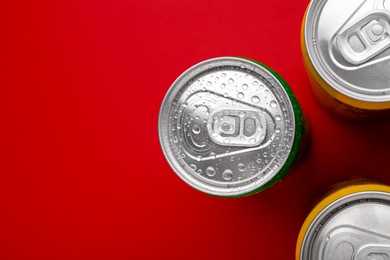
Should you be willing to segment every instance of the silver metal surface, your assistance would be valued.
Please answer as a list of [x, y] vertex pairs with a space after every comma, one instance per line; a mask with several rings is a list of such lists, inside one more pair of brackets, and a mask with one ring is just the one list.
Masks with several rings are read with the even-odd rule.
[[304, 34], [306, 47], [310, 60], [321, 77], [333, 88], [339, 92], [354, 99], [369, 102], [383, 102], [390, 101], [390, 0], [312, 0], [306, 16]]
[[261, 187], [273, 178], [285, 163], [289, 156], [294, 139], [295, 129], [295, 122], [294, 113], [291, 102], [285, 90], [279, 81], [266, 69], [254, 62], [245, 59], [232, 57], [224, 57], [205, 61], [194, 66], [185, 72], [173, 83], [164, 100], [161, 108], [159, 120], [159, 135], [162, 148], [167, 159], [171, 166], [180, 178], [193, 187], [206, 193], [219, 196], [238, 196], [249, 193]]
[[347, 196], [332, 203], [321, 212], [318, 215], [311, 224], [305, 236], [301, 250], [300, 260], [390, 260], [390, 194], [381, 192], [373, 192], [362, 192]]

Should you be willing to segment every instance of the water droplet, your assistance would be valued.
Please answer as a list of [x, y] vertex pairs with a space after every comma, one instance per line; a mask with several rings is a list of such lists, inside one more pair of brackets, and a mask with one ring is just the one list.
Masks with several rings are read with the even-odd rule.
[[219, 79], [219, 77], [217, 77], [214, 79], [218, 81]]
[[242, 118], [245, 117], [246, 113], [242, 111], [240, 111], [238, 115], [240, 115], [238, 116]]
[[177, 125], [177, 129], [180, 130], [181, 128], [181, 126], [179, 125]]
[[230, 161], [234, 161], [234, 157], [232, 156], [230, 159]]
[[202, 172], [201, 168], [200, 170], [199, 168], [197, 171], [198, 174], [201, 174]]
[[257, 159], [256, 161], [259, 165], [262, 161], [262, 159]]
[[208, 86], [211, 86], [212, 84], [209, 80], [207, 83]]
[[260, 102], [260, 98], [257, 96], [253, 96], [251, 99], [252, 102], [255, 103], [259, 103]]
[[281, 129], [277, 128], [275, 130], [276, 133], [280, 133], [281, 131]]
[[224, 171], [222, 175], [223, 179], [227, 180], [231, 180], [233, 177], [233, 172], [229, 169], [228, 169]]
[[197, 161], [201, 161], [203, 159], [202, 156], [198, 156], [196, 159]]
[[193, 164], [192, 165], [191, 163], [190, 168], [195, 171], [197, 168], [197, 166]]
[[215, 176], [216, 172], [214, 168], [210, 166], [206, 169], [206, 174], [211, 177]]
[[173, 139], [174, 142], [177, 143], [179, 141], [177, 136], [174, 136]]
[[271, 101], [270, 104], [271, 107], [274, 108], [277, 106], [277, 102], [275, 101]]
[[187, 107], [188, 105], [187, 101], [186, 103], [185, 101], [183, 104], [183, 107]]
[[222, 77], [226, 77], [226, 74], [224, 73], [221, 74]]
[[254, 138], [252, 138], [248, 141], [252, 144], [254, 144], [256, 141], [256, 139]]
[[240, 163], [239, 162], [238, 167], [239, 171], [243, 172], [243, 170], [244, 172], [246, 168], [244, 164]]
[[226, 138], [226, 140], [225, 138], [223, 142], [226, 144], [230, 143], [232, 141], [228, 138]]
[[247, 90], [248, 89], [248, 85], [247, 84], [243, 84], [242, 87], [243, 90]]
[[266, 152], [264, 152], [263, 155], [266, 159], [268, 157], [268, 153]]
[[234, 81], [231, 77], [228, 81], [229, 84], [233, 84], [234, 82]]
[[211, 159], [215, 159], [216, 158], [216, 154], [213, 152], [211, 152], [210, 155]]
[[227, 86], [226, 85], [225, 83], [222, 83], [220, 87], [223, 89]]
[[277, 121], [281, 120], [281, 116], [280, 115], [276, 115], [275, 118]]
[[224, 97], [228, 97], [228, 93], [224, 93]]
[[181, 157], [184, 158], [186, 157], [185, 154], [181, 154]]
[[232, 103], [233, 106], [237, 105], [237, 101], [235, 100], [233, 100]]
[[244, 94], [241, 92], [240, 91], [237, 95], [238, 98], [240, 99], [244, 98]]
[[253, 84], [255, 86], [259, 85], [259, 82], [257, 81], [253, 81], [252, 85]]
[[201, 131], [200, 127], [196, 124], [194, 124], [192, 128], [192, 132], [195, 134], [199, 134]]

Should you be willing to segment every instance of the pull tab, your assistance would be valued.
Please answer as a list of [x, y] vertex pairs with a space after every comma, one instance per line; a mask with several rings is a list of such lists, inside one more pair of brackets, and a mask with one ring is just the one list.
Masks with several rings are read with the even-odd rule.
[[390, 10], [390, 0], [379, 0], [381, 1], [377, 1], [377, 4], [376, 9], [379, 9]]
[[236, 146], [253, 147], [262, 143], [265, 138], [266, 132], [266, 121], [265, 117], [260, 110], [252, 109], [243, 109], [221, 108], [213, 112], [209, 119], [207, 126], [208, 133], [211, 139], [217, 144], [225, 146]]
[[337, 37], [337, 46], [345, 60], [355, 65], [359, 65], [364, 63], [385, 50], [390, 47], [390, 12], [383, 10], [377, 10], [368, 14], [356, 22], [339, 33]]
[[390, 245], [368, 245], [359, 249], [356, 254], [353, 260], [390, 260]]

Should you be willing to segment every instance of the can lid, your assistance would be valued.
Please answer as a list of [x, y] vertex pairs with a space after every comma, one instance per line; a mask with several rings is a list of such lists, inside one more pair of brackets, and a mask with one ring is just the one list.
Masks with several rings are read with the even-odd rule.
[[390, 0], [371, 0], [367, 1], [345, 0], [313, 0], [310, 5], [306, 16], [304, 33], [306, 49], [312, 64], [320, 76], [333, 88], [339, 92], [353, 99], [368, 102], [390, 102]]
[[167, 159], [174, 171], [187, 183], [197, 189], [206, 193], [219, 196], [242, 196], [257, 190], [274, 178], [285, 163], [289, 156], [294, 142], [295, 126], [295, 118], [293, 106], [287, 93], [280, 81], [268, 70], [255, 62], [245, 59], [233, 57], [224, 57], [208, 60], [200, 63], [187, 70], [173, 83], [164, 100], [160, 111], [159, 124], [159, 135], [162, 148]]
[[347, 259], [349, 260], [384, 259], [390, 259], [390, 193], [375, 191], [365, 191], [346, 196], [334, 202], [321, 211], [313, 221], [307, 231], [301, 249], [300, 260], [307, 260], [316, 259], [323, 260]]

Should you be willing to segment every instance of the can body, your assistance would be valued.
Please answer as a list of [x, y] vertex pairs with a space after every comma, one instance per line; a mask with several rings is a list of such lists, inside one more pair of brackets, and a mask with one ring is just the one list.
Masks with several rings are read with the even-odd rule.
[[207, 194], [224, 197], [239, 197], [251, 194], [267, 188], [279, 180], [291, 170], [297, 159], [304, 141], [305, 125], [304, 119], [300, 106], [287, 84], [280, 76], [263, 65], [251, 60], [234, 57], [222, 57], [205, 61], [195, 65], [182, 74], [172, 85], [162, 103], [159, 118], [159, 136], [162, 149], [169, 164], [179, 177], [191, 186]]
[[296, 250], [296, 260], [323, 260], [346, 259], [354, 260], [373, 259], [390, 259], [390, 186], [366, 182], [352, 183], [344, 183], [335, 187], [317, 204], [306, 219], [302, 227], [298, 238]]
[[302, 25], [301, 44], [304, 62], [315, 94], [322, 104], [337, 114], [349, 118], [368, 118], [390, 113], [390, 87], [388, 83], [390, 79], [389, 71], [390, 67], [390, 0], [379, 1], [375, 0], [362, 1], [348, 0], [312, 0], [306, 12]]

